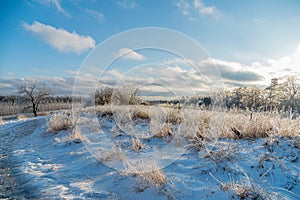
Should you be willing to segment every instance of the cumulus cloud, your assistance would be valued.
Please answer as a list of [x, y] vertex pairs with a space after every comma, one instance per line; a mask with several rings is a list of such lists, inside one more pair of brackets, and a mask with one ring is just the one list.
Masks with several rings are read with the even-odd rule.
[[294, 53], [291, 54], [293, 55], [287, 56], [283, 56], [277, 59], [268, 59], [267, 62], [270, 66], [274, 68], [283, 69], [290, 68], [296, 70], [300, 72], [299, 65], [300, 67], [300, 45], [299, 43]]
[[260, 81], [264, 79], [263, 75], [257, 72], [249, 66], [243, 65], [240, 63], [236, 62], [232, 62], [219, 59], [212, 58], [208, 58], [199, 62], [198, 62], [191, 60], [184, 60], [179, 58], [175, 58], [177, 59], [164, 61], [164, 64], [174, 66], [178, 65], [182, 66], [193, 65], [197, 69], [194, 73], [199, 73], [211, 79], [213, 79], [217, 78], [221, 76], [220, 78], [232, 81], [236, 81], [245, 83], [247, 82], [251, 82]]
[[214, 81], [218, 75], [214, 69], [216, 69], [219, 71], [225, 85], [226, 86], [240, 86], [255, 85], [264, 87], [267, 86], [272, 78], [279, 78], [284, 79], [290, 76], [296, 76], [300, 77], [300, 45], [299, 43], [293, 52], [280, 57], [274, 58], [265, 59], [259, 62], [254, 62], [250, 64], [244, 64], [237, 62], [223, 60], [219, 59], [211, 58], [197, 62], [190, 60], [186, 61], [182, 59], [176, 58], [178, 59], [168, 60], [164, 61], [163, 64], [174, 66], [178, 65], [183, 66], [189, 65], [191, 64], [195, 66], [199, 69], [200, 73], [206, 75]]
[[36, 35], [40, 38], [46, 43], [58, 50], [59, 52], [68, 53], [75, 53], [80, 54], [90, 49], [95, 47], [95, 40], [90, 36], [83, 36], [78, 34], [74, 31], [71, 33], [62, 28], [56, 28], [49, 25], [46, 25], [41, 23], [37, 21], [34, 21], [34, 23], [30, 25], [31, 24], [24, 23], [23, 26], [25, 29], [31, 32]]
[[218, 11], [216, 7], [212, 6], [206, 6], [203, 2], [202, 0], [195, 0], [192, 2], [188, 0], [174, 0], [173, 3], [182, 14], [183, 15], [187, 17], [188, 17], [188, 19], [192, 21], [193, 20], [199, 16], [216, 16], [218, 15]]
[[221, 75], [223, 79], [231, 80], [232, 81], [247, 82], [251, 82], [260, 81], [264, 79], [263, 75], [254, 71], [251, 67], [243, 65], [241, 63], [225, 61], [223, 60], [210, 58], [199, 63], [198, 66], [203, 67], [213, 67], [210, 65], [215, 65], [220, 72]]
[[[115, 68], [103, 71], [95, 67], [87, 67], [87, 70], [82, 73], [77, 77], [77, 81], [80, 87], [79, 94], [92, 94], [96, 82], [98, 85], [106, 85], [113, 86], [123, 81], [131, 82], [141, 87], [142, 95], [155, 97], [170, 96], [182, 96], [196, 94], [204, 94], [215, 89], [219, 89], [223, 87], [228, 88], [255, 85], [261, 87], [265, 87], [270, 84], [270, 79], [274, 77], [283, 77], [299, 74], [300, 44], [292, 55], [283, 56], [276, 59], [268, 59], [264, 62], [254, 62], [248, 65], [236, 62], [213, 58], [209, 58], [198, 62], [191, 60], [184, 60], [180, 58], [172, 59], [167, 60], [161, 63], [144, 65], [133, 70], [128, 69], [128, 72]], [[55, 89], [55, 95], [72, 94], [72, 89], [77, 71], [67, 71], [65, 72], [72, 77], [65, 78], [63, 77], [50, 77], [34, 78], [36, 79], [49, 82]], [[16, 90], [15, 85], [22, 79], [10, 78], [0, 79], [0, 94], [11, 94]], [[102, 74], [102, 77], [97, 77], [97, 74]]]
[[132, 60], [143, 60], [146, 58], [143, 55], [139, 54], [136, 52], [130, 49], [126, 48], [122, 48], [117, 52], [117, 56], [120, 57], [120, 55], [123, 59]]
[[300, 67], [299, 69], [300, 63], [300, 44], [298, 44], [298, 45], [295, 49], [291, 54], [287, 54], [283, 56], [275, 58], [270, 58], [265, 60], [261, 62], [253, 62], [251, 65], [252, 68], [256, 70], [256, 71], [264, 74], [265, 78], [268, 82], [269, 83], [271, 78], [284, 78], [288, 76], [293, 76], [295, 75], [300, 77]]

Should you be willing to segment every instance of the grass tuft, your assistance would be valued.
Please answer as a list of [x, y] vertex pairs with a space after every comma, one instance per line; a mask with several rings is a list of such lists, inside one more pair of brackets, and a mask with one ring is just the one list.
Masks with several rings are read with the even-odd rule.
[[125, 172], [121, 173], [124, 175], [132, 175], [136, 176], [143, 186], [144, 185], [148, 185], [156, 187], [162, 187], [166, 182], [167, 184], [167, 180], [166, 176], [163, 171], [155, 161], [151, 161], [151, 162], [148, 161], [136, 163], [130, 163], [127, 159], [124, 163], [125, 168]]
[[211, 143], [209, 147], [207, 144], [205, 148], [207, 152], [207, 154], [203, 157], [209, 158], [214, 162], [218, 164], [225, 162], [234, 162], [236, 159], [237, 158], [238, 146], [231, 143], [225, 142], [218, 142], [212, 145]]
[[73, 123], [71, 118], [71, 114], [68, 112], [58, 112], [60, 113], [55, 113], [50, 119], [48, 123], [48, 130], [52, 131], [52, 132], [56, 133], [60, 131], [69, 129], [73, 127]]
[[25, 120], [26, 118], [26, 116], [24, 115], [18, 115], [17, 118], [19, 120]]
[[144, 144], [142, 143], [141, 142], [139, 138], [133, 138], [132, 141], [132, 149], [137, 152], [139, 152], [143, 149], [141, 148], [144, 148]]

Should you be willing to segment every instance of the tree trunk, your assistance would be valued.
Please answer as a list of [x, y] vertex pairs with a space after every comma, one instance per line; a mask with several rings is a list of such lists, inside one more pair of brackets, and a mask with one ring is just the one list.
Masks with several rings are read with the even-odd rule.
[[35, 117], [37, 116], [37, 112], [35, 103], [31, 103], [33, 104], [32, 109], [33, 107], [33, 113]]

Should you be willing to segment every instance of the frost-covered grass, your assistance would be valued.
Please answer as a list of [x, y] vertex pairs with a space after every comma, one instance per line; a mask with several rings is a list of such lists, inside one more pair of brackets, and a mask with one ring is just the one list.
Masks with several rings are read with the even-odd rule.
[[96, 111], [102, 116], [112, 116], [116, 113], [124, 113], [124, 116], [117, 115], [124, 121], [139, 119], [150, 119], [152, 135], [163, 138], [172, 132], [170, 125], [179, 124], [180, 126], [180, 132], [178, 133], [187, 138], [193, 138], [196, 136], [202, 138], [216, 138], [218, 137], [236, 139], [251, 139], [268, 137], [276, 135], [277, 136], [286, 136], [291, 137], [296, 136], [300, 136], [300, 127], [299, 129], [300, 118], [294, 119], [283, 117], [279, 113], [271, 112], [255, 112], [231, 110], [229, 111], [214, 111], [186, 108], [188, 109], [178, 109], [162, 106], [112, 106], [108, 105], [96, 107]]
[[[168, 107], [144, 106], [107, 106], [96, 107], [98, 121], [104, 134], [114, 145], [105, 149], [100, 145], [106, 145], [106, 141], [99, 137], [94, 141], [92, 136], [99, 134], [96, 127], [89, 127], [92, 133], [77, 129], [71, 115], [63, 112], [55, 114], [48, 120], [36, 119], [37, 123], [31, 134], [25, 133], [13, 146], [11, 159], [15, 160], [17, 170], [13, 167], [19, 179], [30, 180], [37, 191], [32, 192], [42, 198], [117, 199], [300, 199], [300, 163], [299, 158], [300, 152], [299, 119], [282, 118], [278, 113], [253, 113], [237, 111], [212, 111], [196, 109], [176, 109]], [[10, 123], [0, 126], [0, 134], [17, 135], [21, 130], [30, 129], [27, 124], [35, 121], [21, 122], [17, 128], [12, 129]], [[172, 150], [168, 145], [183, 150], [181, 156], [174, 158]], [[88, 145], [100, 150], [93, 156], [88, 152]], [[110, 163], [120, 163], [123, 168], [111, 168]], [[87, 124], [88, 119], [80, 119], [76, 123]], [[170, 163], [164, 166], [161, 161], [175, 159]], [[158, 152], [154, 160], [147, 155]], [[49, 130], [57, 134], [43, 134]], [[93, 109], [87, 108], [87, 113]]]
[[137, 177], [139, 182], [140, 186], [147, 187], [147, 185], [158, 187], [160, 187], [167, 183], [167, 179], [166, 176], [163, 171], [157, 163], [158, 162], [152, 161], [143, 161], [136, 163], [132, 163], [129, 161], [125, 160], [124, 164], [125, 166], [125, 171], [120, 173], [123, 175], [133, 175]]
[[60, 112], [53, 114], [50, 119], [48, 123], [48, 130], [52, 131], [52, 132], [56, 133], [60, 131], [70, 129], [72, 126], [73, 128], [73, 121], [71, 117], [71, 113], [69, 112]]

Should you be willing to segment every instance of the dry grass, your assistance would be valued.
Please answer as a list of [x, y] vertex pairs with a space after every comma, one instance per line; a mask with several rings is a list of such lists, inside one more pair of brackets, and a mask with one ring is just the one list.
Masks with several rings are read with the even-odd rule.
[[103, 150], [99, 149], [97, 153], [97, 159], [101, 162], [106, 163], [104, 162], [115, 161], [121, 161], [125, 159], [125, 156], [121, 149], [119, 149], [113, 146], [110, 150]]
[[[130, 121], [138, 119], [150, 119], [150, 131], [152, 136], [164, 138], [170, 135], [178, 134], [186, 139], [209, 140], [221, 137], [235, 139], [252, 139], [270, 137], [275, 135], [279, 136], [294, 137], [300, 137], [300, 117], [296, 119], [286, 118], [281, 117], [278, 113], [265, 113], [261, 112], [253, 113], [246, 111], [233, 110], [227, 111], [212, 111], [197, 109], [193, 109], [189, 108], [180, 110], [169, 106], [146, 106], [142, 105], [128, 106], [113, 106], [107, 105], [105, 106], [97, 106], [96, 111], [105, 115], [113, 116], [113, 113], [118, 113], [118, 121], [125, 125]], [[172, 130], [174, 125], [179, 125], [179, 130]]]
[[144, 146], [143, 142], [142, 144], [139, 138], [133, 138], [132, 141], [132, 149], [137, 152], [140, 152]]
[[211, 177], [215, 180], [220, 184], [220, 188], [221, 190], [226, 192], [226, 193], [230, 191], [232, 192], [231, 197], [235, 199], [235, 198], [244, 199], [268, 200], [277, 199], [282, 199], [277, 193], [268, 191], [263, 188], [263, 187], [256, 183], [255, 183], [253, 179], [249, 178], [247, 174], [245, 174], [245, 179], [243, 180], [237, 181], [231, 180], [231, 182], [227, 183], [223, 182], [219, 180], [210, 173], [209, 173]]
[[151, 134], [155, 137], [161, 138], [165, 138], [173, 134], [172, 131], [172, 124], [169, 119], [173, 112], [173, 109], [169, 108], [165, 108], [153, 106], [150, 111], [150, 120], [151, 118], [150, 125], [150, 130]]
[[79, 131], [80, 130], [73, 129], [73, 131], [66, 137], [62, 140], [60, 141], [63, 142], [78, 140], [82, 142], [90, 142], [88, 138]]
[[217, 143], [204, 146], [207, 152], [207, 154], [203, 157], [209, 158], [214, 162], [218, 164], [225, 162], [231, 162], [235, 161], [237, 157], [238, 147], [238, 146], [231, 143], [223, 142], [217, 142]]
[[125, 172], [121, 173], [124, 175], [133, 175], [137, 177], [140, 182], [141, 185], [148, 185], [156, 187], [162, 187], [166, 182], [167, 184], [167, 180], [166, 176], [163, 171], [155, 161], [150, 161], [152, 162], [147, 161], [136, 163], [130, 163], [129, 161], [125, 160], [124, 164], [125, 168]]
[[50, 115], [50, 112], [49, 112], [43, 111], [45, 112], [40, 112], [39, 111], [38, 116], [46, 116]]
[[150, 119], [149, 106], [134, 106], [133, 118], [136, 119]]
[[227, 190], [231, 190], [233, 191], [233, 195], [232, 195], [234, 198], [245, 199], [268, 200], [267, 199], [271, 200], [274, 199], [275, 195], [267, 191], [259, 185], [252, 182], [249, 184], [237, 183], [233, 183], [225, 184], [221, 186], [221, 189], [225, 191]]
[[[248, 112], [235, 112], [237, 111], [222, 112], [210, 111], [211, 118], [207, 125], [205, 122], [199, 127], [206, 127], [204, 130], [206, 130], [206, 134], [201, 135], [205, 137], [210, 137], [213, 135], [226, 138], [237, 139], [252, 139], [270, 137], [275, 135], [282, 136], [287, 136], [291, 137], [296, 136], [300, 136], [300, 132], [299, 119], [282, 118], [279, 114], [273, 113], [255, 113], [251, 114]], [[207, 133], [207, 126], [209, 130]]]
[[52, 131], [52, 132], [56, 133], [60, 131], [69, 129], [73, 127], [73, 122], [71, 116], [72, 115], [68, 112], [58, 112], [60, 113], [55, 113], [50, 119], [48, 123], [48, 130]]
[[18, 115], [17, 118], [18, 120], [22, 120], [26, 119], [26, 116], [24, 115]]

